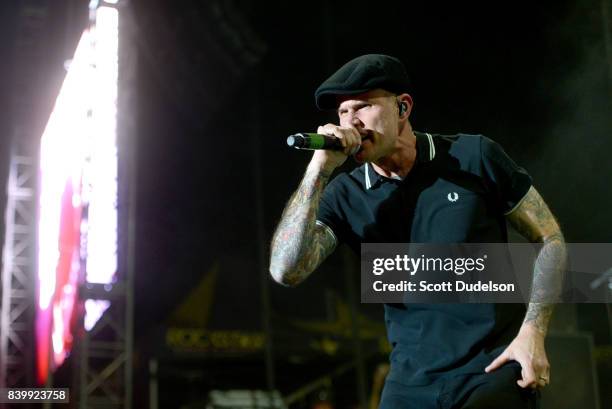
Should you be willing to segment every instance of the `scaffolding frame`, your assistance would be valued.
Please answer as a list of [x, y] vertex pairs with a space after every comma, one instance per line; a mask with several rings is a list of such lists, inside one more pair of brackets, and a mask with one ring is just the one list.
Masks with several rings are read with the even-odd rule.
[[35, 250], [36, 246], [35, 195], [35, 169], [33, 157], [12, 153], [10, 161], [9, 179], [7, 189], [6, 224], [5, 243], [3, 253], [2, 286], [2, 305], [0, 321], [0, 387], [31, 386], [33, 379], [33, 323], [35, 304]]
[[[34, 320], [36, 304], [36, 282], [37, 226], [36, 221], [38, 180], [37, 176], [38, 150], [36, 126], [31, 117], [37, 86], [39, 64], [43, 57], [40, 45], [47, 16], [48, 5], [46, 0], [21, 0], [17, 7], [18, 15], [16, 39], [13, 53], [14, 69], [11, 108], [12, 119], [10, 141], [9, 173], [5, 214], [5, 240], [3, 250], [0, 302], [0, 387], [31, 387], [34, 383]], [[1, 403], [0, 407], [10, 407]]]

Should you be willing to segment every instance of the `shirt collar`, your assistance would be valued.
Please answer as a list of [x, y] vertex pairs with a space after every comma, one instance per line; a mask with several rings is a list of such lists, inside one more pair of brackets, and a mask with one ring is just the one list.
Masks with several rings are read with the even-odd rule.
[[[423, 133], [415, 131], [416, 139], [417, 156], [415, 165], [420, 163], [431, 162], [435, 157], [436, 152], [435, 150], [435, 146], [432, 135], [428, 133]], [[384, 179], [384, 177], [376, 172], [370, 163], [366, 162], [364, 166], [364, 181], [366, 189], [371, 189], [378, 182]]]

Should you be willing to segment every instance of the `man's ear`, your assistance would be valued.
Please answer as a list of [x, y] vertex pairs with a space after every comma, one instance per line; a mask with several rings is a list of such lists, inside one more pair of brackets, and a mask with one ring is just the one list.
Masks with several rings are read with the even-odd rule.
[[397, 96], [397, 100], [399, 111], [399, 115], [402, 120], [409, 117], [412, 110], [413, 104], [413, 99], [409, 94], [405, 93]]

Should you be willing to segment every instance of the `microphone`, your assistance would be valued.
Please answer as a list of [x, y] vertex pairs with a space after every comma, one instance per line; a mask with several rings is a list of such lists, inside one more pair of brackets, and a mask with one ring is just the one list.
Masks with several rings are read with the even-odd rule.
[[287, 139], [287, 145], [296, 149], [319, 150], [331, 150], [342, 151], [343, 149], [340, 139], [334, 136], [330, 136], [313, 133], [296, 133], [298, 134], [290, 135]]

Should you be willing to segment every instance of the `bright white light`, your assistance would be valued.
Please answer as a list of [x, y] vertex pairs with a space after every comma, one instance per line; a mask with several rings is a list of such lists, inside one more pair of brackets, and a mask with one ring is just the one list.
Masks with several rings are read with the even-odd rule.
[[89, 299], [85, 301], [85, 317], [84, 326], [87, 331], [90, 331], [101, 317], [106, 310], [110, 306], [110, 302], [106, 300], [95, 300]]
[[84, 33], [78, 44], [74, 60], [62, 86], [49, 120], [41, 139], [41, 152], [40, 171], [41, 183], [38, 239], [39, 245], [38, 265], [39, 289], [39, 309], [47, 309], [56, 291], [57, 268], [60, 255], [59, 241], [62, 198], [68, 184], [74, 188], [80, 189], [82, 161], [84, 150], [84, 142], [82, 135], [87, 134], [87, 102], [82, 99], [89, 94], [87, 79], [90, 75], [91, 68], [87, 63], [89, 40], [88, 33]]
[[[91, 134], [92, 142], [90, 159], [85, 169], [85, 191], [84, 196], [88, 202], [86, 282], [95, 283], [111, 283], [117, 269], [117, 149], [116, 143], [118, 70], [118, 13], [115, 8], [101, 7], [97, 9], [95, 32], [95, 72], [96, 78], [93, 82], [92, 97]], [[86, 308], [86, 327], [92, 328], [109, 304], [97, 301]]]

